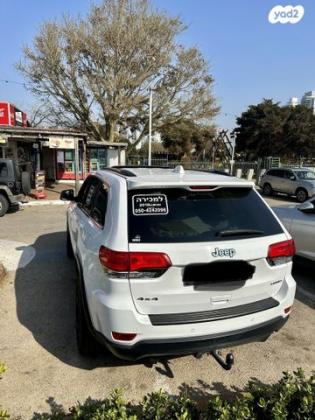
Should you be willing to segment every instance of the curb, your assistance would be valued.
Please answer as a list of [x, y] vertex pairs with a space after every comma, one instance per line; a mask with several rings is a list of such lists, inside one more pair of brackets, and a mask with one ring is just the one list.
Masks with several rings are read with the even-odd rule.
[[26, 203], [21, 203], [22, 208], [27, 207], [53, 205], [65, 205], [69, 204], [69, 201], [59, 200], [39, 200], [37, 201], [30, 201]]

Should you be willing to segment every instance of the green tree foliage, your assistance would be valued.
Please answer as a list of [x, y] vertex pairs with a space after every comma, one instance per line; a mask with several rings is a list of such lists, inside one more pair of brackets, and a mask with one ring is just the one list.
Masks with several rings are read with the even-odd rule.
[[205, 152], [209, 151], [210, 148], [215, 135], [215, 128], [212, 126], [200, 125], [191, 120], [186, 119], [174, 124], [168, 124], [163, 127], [161, 131], [161, 136], [164, 148], [171, 153], [179, 156], [179, 158], [190, 158], [193, 156], [200, 157]]
[[149, 88], [154, 88], [153, 115], [153, 130], [158, 131], [168, 121], [176, 122], [187, 117], [197, 120], [205, 118], [211, 118], [218, 112], [212, 92], [213, 79], [209, 72], [208, 65], [198, 48], [185, 48], [175, 39], [186, 29], [179, 18], [170, 16], [153, 8], [148, 0], [104, 0], [98, 5], [92, 6], [89, 14], [85, 17], [65, 17], [61, 22], [53, 21], [44, 23], [35, 38], [32, 46], [24, 48], [24, 58], [16, 65], [25, 77], [30, 89], [45, 105], [50, 116], [55, 116], [58, 125], [72, 121], [72, 125], [87, 130], [98, 140], [114, 141], [119, 137], [116, 128], [137, 130], [140, 134], [136, 140], [136, 144], [148, 133]]
[[277, 156], [296, 158], [302, 155], [307, 156], [315, 153], [315, 117], [311, 110], [300, 105], [295, 107], [287, 106], [280, 107], [279, 103], [275, 103], [270, 99], [264, 99], [261, 103], [249, 106], [248, 110], [244, 112], [237, 120], [237, 126], [235, 130], [237, 145], [237, 152], [242, 154], [246, 159], [254, 159], [258, 157]]
[[278, 155], [285, 155], [290, 157], [311, 156], [315, 154], [315, 117], [311, 109], [299, 105], [293, 108], [291, 107], [285, 107], [287, 114], [283, 127], [283, 135], [284, 143], [278, 145]]

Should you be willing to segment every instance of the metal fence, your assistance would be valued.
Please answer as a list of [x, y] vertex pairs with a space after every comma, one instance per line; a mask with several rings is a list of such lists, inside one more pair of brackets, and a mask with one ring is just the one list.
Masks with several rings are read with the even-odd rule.
[[[171, 167], [175, 167], [178, 165], [182, 165], [186, 169], [204, 169], [208, 170], [212, 168], [212, 165], [210, 161], [187, 161], [171, 160], [167, 158], [151, 158], [151, 165], [154, 166]], [[140, 156], [132, 156], [127, 158], [127, 165], [134, 166], [148, 166], [148, 158]]]
[[[315, 170], [315, 159], [310, 159], [308, 160], [301, 158], [297, 161], [281, 161], [280, 157], [268, 157], [254, 161], [236, 161], [233, 165], [232, 174], [241, 178], [253, 179], [258, 183], [260, 178], [265, 171], [271, 168], [284, 167], [302, 167]], [[231, 171], [231, 167], [226, 165], [216, 163], [214, 167], [211, 161], [182, 161], [170, 159], [166, 155], [166, 157], [157, 158], [153, 157], [151, 161], [151, 166], [174, 167], [181, 165], [186, 169], [206, 170], [217, 169], [230, 173]], [[134, 166], [148, 166], [148, 158], [141, 156], [130, 156], [127, 160], [127, 165]]]

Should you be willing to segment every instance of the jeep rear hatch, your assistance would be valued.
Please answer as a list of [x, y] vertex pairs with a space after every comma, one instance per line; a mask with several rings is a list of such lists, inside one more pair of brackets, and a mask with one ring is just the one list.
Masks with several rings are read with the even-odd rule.
[[[130, 286], [135, 306], [139, 313], [152, 315], [163, 314], [181, 314], [190, 313], [229, 308], [249, 304], [252, 311], [254, 302], [266, 300], [267, 304], [275, 303], [270, 300], [279, 288], [287, 270], [287, 264], [272, 267], [267, 260], [269, 246], [288, 239], [281, 226], [272, 213], [253, 188], [246, 186], [191, 186], [182, 187], [131, 189], [128, 193], [129, 252], [134, 256], [134, 263], [140, 264], [129, 276]], [[147, 261], [142, 269], [138, 258]], [[151, 257], [150, 263], [145, 259]], [[170, 263], [166, 264], [168, 258]]]

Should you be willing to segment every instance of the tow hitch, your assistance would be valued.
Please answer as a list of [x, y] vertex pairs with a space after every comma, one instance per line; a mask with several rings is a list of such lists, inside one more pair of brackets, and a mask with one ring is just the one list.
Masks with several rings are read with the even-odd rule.
[[225, 359], [225, 361], [217, 350], [214, 350], [208, 353], [195, 353], [194, 356], [197, 359], [201, 359], [204, 354], [211, 355], [214, 357], [214, 358], [220, 365], [222, 367], [226, 370], [231, 370], [232, 367], [234, 363], [234, 358], [233, 353], [229, 352], [226, 356]]
[[232, 353], [231, 352], [226, 355], [225, 360], [223, 359], [219, 353], [215, 350], [214, 350], [210, 353], [214, 358], [220, 365], [222, 367], [226, 370], [231, 370], [232, 367], [234, 363], [234, 357]]

